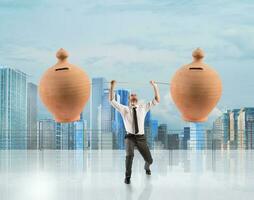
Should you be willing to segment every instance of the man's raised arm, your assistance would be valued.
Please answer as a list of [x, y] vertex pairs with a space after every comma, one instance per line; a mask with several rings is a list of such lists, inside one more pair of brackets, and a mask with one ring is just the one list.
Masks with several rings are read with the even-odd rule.
[[114, 98], [114, 90], [116, 83], [115, 79], [114, 81], [113, 79], [110, 84], [110, 88], [109, 99], [111, 102]]
[[151, 80], [153, 81], [150, 81], [151, 84], [154, 90], [155, 99], [157, 102], [158, 104], [160, 102], [160, 98], [159, 91], [157, 84], [156, 85], [155, 81]]
[[114, 80], [112, 80], [110, 84], [111, 84], [110, 87], [109, 96], [109, 100], [111, 104], [118, 112], [123, 113], [124, 113], [126, 106], [123, 105], [117, 102], [115, 99], [114, 88], [115, 90], [116, 81]]
[[154, 90], [154, 99], [146, 104], [146, 111], [148, 111], [154, 106], [160, 102], [160, 98], [159, 91], [157, 84], [156, 85], [155, 81], [150, 81], [150, 83], [152, 86]]

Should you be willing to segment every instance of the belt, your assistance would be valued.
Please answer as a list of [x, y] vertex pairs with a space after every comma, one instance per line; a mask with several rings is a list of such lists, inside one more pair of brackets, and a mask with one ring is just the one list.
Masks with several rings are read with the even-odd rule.
[[145, 135], [144, 134], [140, 135], [142, 134], [137, 134], [127, 133], [126, 135], [125, 133], [125, 138], [138, 137], [144, 137]]

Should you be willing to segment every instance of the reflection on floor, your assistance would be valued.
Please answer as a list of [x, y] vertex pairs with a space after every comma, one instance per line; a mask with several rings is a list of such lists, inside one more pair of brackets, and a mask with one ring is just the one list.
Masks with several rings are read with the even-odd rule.
[[152, 152], [154, 159], [154, 163], [152, 166], [152, 177], [146, 176], [143, 168], [144, 162], [138, 152], [135, 152], [132, 181], [131, 185], [127, 185], [123, 184], [125, 151], [114, 151], [104, 150], [102, 151], [0, 151], [0, 199], [3, 200], [9, 199], [14, 200], [63, 200], [67, 199], [70, 200], [81, 199], [85, 200], [100, 199], [104, 200], [123, 199], [129, 200], [168, 199], [176, 200], [180, 199], [207, 200], [224, 199], [237, 200], [242, 199], [246, 200], [254, 198], [254, 151], [171, 151], [155, 150]]

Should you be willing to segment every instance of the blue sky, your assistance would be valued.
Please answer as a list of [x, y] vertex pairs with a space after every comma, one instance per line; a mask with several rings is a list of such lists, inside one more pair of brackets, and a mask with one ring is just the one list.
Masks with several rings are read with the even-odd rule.
[[[114, 79], [121, 81], [141, 82], [146, 84], [135, 85], [131, 84], [128, 88], [137, 92], [141, 99], [148, 100], [152, 97], [152, 90], [148, 83], [150, 79], [169, 82], [174, 73], [181, 65], [191, 62], [191, 52], [197, 47], [203, 48], [206, 53], [206, 62], [215, 68], [219, 73], [222, 79], [224, 88], [223, 95], [220, 102], [211, 115], [209, 121], [210, 123], [222, 110], [247, 106], [254, 106], [254, 14], [254, 1], [218, 0], [213, 1], [185, 0], [172, 1], [160, 0], [140, 0], [130, 1], [112, 0], [98, 1], [94, 0], [88, 1], [70, 1], [63, 0], [59, 1], [47, 0], [27, 1], [15, 0], [0, 0], [0, 65], [6, 65], [20, 69], [28, 74], [31, 81], [38, 83], [40, 77], [47, 68], [55, 63], [55, 52], [62, 46], [70, 52], [70, 61], [84, 68], [91, 77], [103, 76], [109, 80]], [[181, 119], [169, 95], [169, 88], [165, 86], [160, 86], [162, 102], [153, 112], [155, 117], [169, 124], [171, 128], [177, 128], [186, 124]]]

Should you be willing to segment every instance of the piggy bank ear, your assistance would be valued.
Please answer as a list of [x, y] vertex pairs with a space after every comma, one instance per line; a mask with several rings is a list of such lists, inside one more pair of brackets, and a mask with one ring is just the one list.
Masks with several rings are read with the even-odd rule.
[[76, 121], [80, 119], [80, 115], [90, 96], [90, 81], [88, 75], [81, 68], [67, 62], [68, 55], [67, 51], [61, 48], [56, 54], [58, 61], [55, 65], [49, 68], [43, 75], [40, 81], [39, 86], [39, 94], [42, 101], [48, 110], [52, 113], [54, 117], [57, 122], [71, 122]]
[[194, 60], [193, 62], [189, 64], [184, 66], [177, 70], [171, 81], [170, 88], [171, 95], [174, 102], [181, 113], [184, 120], [192, 122], [202, 122], [206, 121], [209, 114], [216, 105], [220, 98], [222, 93], [222, 83], [219, 76], [216, 71], [203, 62], [204, 55], [204, 51], [199, 48], [192, 52]]

